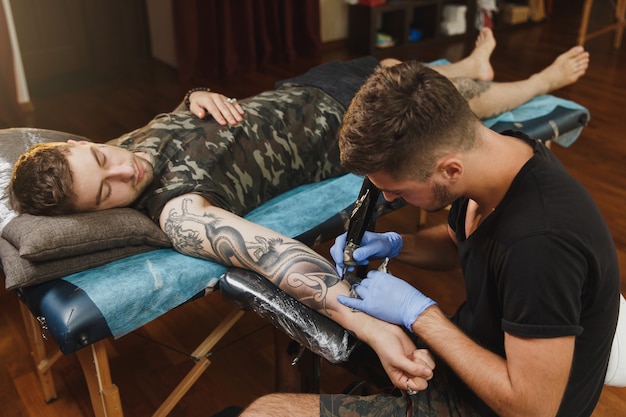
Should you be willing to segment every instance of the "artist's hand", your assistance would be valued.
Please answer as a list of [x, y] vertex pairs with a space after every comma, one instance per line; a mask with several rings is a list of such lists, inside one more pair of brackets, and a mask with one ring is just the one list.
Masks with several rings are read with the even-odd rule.
[[218, 124], [223, 125], [235, 125], [243, 120], [242, 116], [245, 112], [236, 99], [227, 97], [219, 93], [204, 91], [197, 91], [192, 93], [189, 97], [190, 106], [189, 107], [190, 111], [200, 119], [206, 117], [207, 113], [211, 115]]
[[[401, 236], [395, 232], [377, 233], [366, 231], [363, 236], [360, 247], [353, 251], [353, 257], [358, 265], [367, 265], [370, 260], [392, 258], [398, 255], [403, 245], [403, 241]], [[346, 244], [347, 233], [338, 236], [330, 250], [331, 255], [336, 264], [336, 268], [340, 276], [343, 272], [344, 264], [343, 252]]]
[[339, 302], [349, 307], [366, 313], [381, 320], [400, 325], [404, 325], [409, 331], [413, 332], [412, 325], [425, 310], [436, 303], [405, 281], [383, 272], [372, 270], [362, 282], [353, 286], [355, 292], [361, 299], [341, 295], [337, 298]]

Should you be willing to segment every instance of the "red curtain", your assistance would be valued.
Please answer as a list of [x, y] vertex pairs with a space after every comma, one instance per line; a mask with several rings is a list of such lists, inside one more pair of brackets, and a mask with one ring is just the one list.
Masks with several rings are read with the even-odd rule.
[[15, 79], [13, 56], [5, 12], [4, 7], [0, 4], [0, 119], [6, 123], [16, 123], [19, 119], [20, 114], [19, 105], [17, 101], [17, 93]]
[[205, 77], [226, 76], [237, 72], [257, 70], [269, 63], [277, 64], [288, 63], [299, 57], [317, 57], [321, 51], [320, 11], [319, 0], [186, 0], [173, 2], [173, 12], [176, 35], [177, 58], [180, 78], [185, 81], [195, 77]]

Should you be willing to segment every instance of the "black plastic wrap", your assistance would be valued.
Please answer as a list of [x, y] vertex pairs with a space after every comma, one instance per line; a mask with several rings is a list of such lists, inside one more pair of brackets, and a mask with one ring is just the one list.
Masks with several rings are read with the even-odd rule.
[[296, 300], [266, 279], [251, 271], [235, 268], [231, 268], [222, 278], [220, 282], [221, 293], [224, 298], [243, 309], [251, 311], [268, 320], [276, 327], [314, 353], [333, 363], [345, 362], [359, 342], [355, 337], [335, 322]]

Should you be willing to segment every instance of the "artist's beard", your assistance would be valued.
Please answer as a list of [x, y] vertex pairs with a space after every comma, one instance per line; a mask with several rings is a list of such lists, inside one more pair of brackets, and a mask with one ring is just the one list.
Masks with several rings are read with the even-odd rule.
[[427, 207], [421, 207], [427, 212], [437, 212], [443, 210], [451, 204], [461, 196], [450, 191], [449, 187], [439, 184], [435, 183], [433, 186], [433, 199], [431, 204]]

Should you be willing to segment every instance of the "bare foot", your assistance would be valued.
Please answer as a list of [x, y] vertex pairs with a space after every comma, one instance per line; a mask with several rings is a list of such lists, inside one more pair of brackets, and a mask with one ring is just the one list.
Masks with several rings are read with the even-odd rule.
[[460, 78], [478, 81], [483, 81], [488, 82], [493, 80], [494, 76], [494, 72], [490, 62], [490, 57], [496, 45], [495, 39], [491, 30], [487, 28], [483, 28], [476, 39], [476, 44], [474, 50], [466, 57], [454, 63], [447, 65], [433, 66], [432, 68], [440, 73], [450, 79]]
[[533, 76], [541, 80], [545, 85], [545, 89], [544, 93], [549, 93], [553, 91], [576, 82], [579, 78], [585, 74], [589, 64], [589, 53], [581, 46], [575, 46], [558, 56], [552, 64]]
[[399, 60], [394, 58], [385, 58], [380, 61], [380, 65], [384, 67], [391, 67], [396, 65], [402, 62], [402, 61]]
[[481, 81], [492, 81], [494, 77], [494, 72], [490, 62], [490, 57], [496, 46], [496, 41], [490, 28], [483, 28], [479, 33], [476, 40], [474, 49], [466, 59], [473, 69], [474, 73], [470, 78]]

